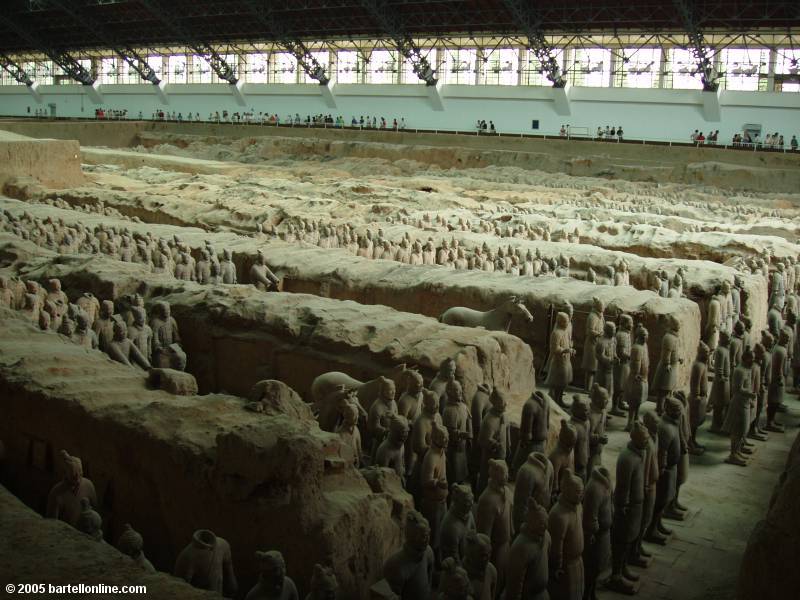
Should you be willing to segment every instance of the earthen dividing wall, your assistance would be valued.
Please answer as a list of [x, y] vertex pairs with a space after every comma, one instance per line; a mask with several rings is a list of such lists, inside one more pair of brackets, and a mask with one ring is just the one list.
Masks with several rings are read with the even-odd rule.
[[[629, 264], [631, 285], [638, 290], [649, 291], [653, 289], [654, 276], [662, 269], [672, 278], [679, 268], [684, 268], [684, 292], [686, 297], [699, 305], [702, 323], [704, 328], [708, 302], [716, 289], [724, 280], [732, 284], [738, 271], [730, 267], [706, 260], [687, 260], [679, 258], [650, 258], [619, 250], [609, 250], [600, 246], [562, 242], [532, 241], [516, 238], [499, 238], [484, 234], [455, 231], [446, 233], [423, 231], [414, 227], [397, 225], [383, 227], [384, 235], [397, 243], [407, 233], [423, 241], [432, 237], [438, 246], [443, 240], [457, 240], [460, 245], [472, 249], [486, 243], [494, 252], [498, 248], [519, 248], [523, 255], [529, 251], [534, 255], [537, 249], [546, 257], [558, 257], [562, 255], [570, 258], [570, 272], [583, 278], [591, 266], [599, 277], [605, 277], [602, 268], [615, 266], [622, 258]], [[768, 297], [766, 280], [760, 275], [741, 275], [747, 297], [747, 307], [756, 330], [765, 327]]]
[[[179, 598], [183, 600], [214, 600], [220, 597], [215, 593], [194, 588], [182, 580], [163, 573], [147, 573], [131, 559], [123, 555], [110, 545], [96, 542], [62, 521], [43, 518], [24, 504], [0, 484], [0, 545], [0, 577], [5, 585], [12, 584], [16, 585], [29, 584], [51, 586], [79, 585], [96, 586], [101, 582], [107, 586], [145, 586], [149, 596], [159, 598]], [[62, 598], [85, 597], [84, 594], [57, 594]], [[95, 598], [113, 598], [114, 594], [91, 594]], [[50, 588], [46, 586], [44, 596], [50, 594]]]
[[422, 316], [398, 311], [381, 305], [365, 305], [301, 294], [262, 293], [250, 285], [205, 286], [150, 273], [140, 265], [87, 256], [62, 257], [2, 233], [4, 261], [24, 277], [42, 281], [58, 276], [71, 298], [87, 290], [101, 298], [116, 299], [125, 294], [140, 292], [148, 301], [168, 300], [177, 319], [189, 359], [188, 368], [197, 378], [201, 391], [223, 391], [245, 395], [254, 383], [263, 379], [280, 379], [307, 398], [314, 377], [329, 371], [343, 371], [358, 379], [368, 380], [389, 372], [400, 363], [418, 369], [429, 382], [444, 359], [455, 358], [467, 397], [472, 397], [478, 384], [485, 383], [510, 392], [513, 418], [517, 419], [521, 406], [535, 388], [532, 352], [524, 342], [513, 335], [474, 328], [451, 327]]
[[148, 556], [160, 570], [171, 571], [177, 555], [197, 528], [207, 528], [230, 541], [241, 587], [247, 589], [256, 582], [257, 571], [256, 550], [279, 549], [286, 555], [289, 573], [305, 592], [314, 562], [332, 563], [347, 598], [368, 597], [365, 584], [379, 578], [384, 558], [400, 545], [402, 519], [411, 499], [402, 491], [374, 494], [360, 474], [340, 461], [339, 437], [320, 431], [315, 420], [280, 414], [271, 416], [245, 411], [243, 399], [221, 395], [185, 397], [144, 389], [144, 372], [115, 363], [97, 351], [89, 351], [55, 334], [41, 332], [6, 309], [0, 309], [0, 436], [7, 451], [2, 475], [10, 490], [41, 512], [50, 487], [61, 477], [57, 452], [63, 448], [83, 459], [85, 474], [95, 483], [108, 537], [116, 540], [124, 523], [131, 523], [144, 537]]
[[19, 178], [31, 178], [50, 188], [60, 188], [73, 187], [83, 184], [85, 180], [81, 170], [80, 147], [77, 142], [68, 140], [38, 139], [29, 138], [0, 130], [0, 190], [7, 180]]
[[[548, 309], [569, 300], [575, 308], [574, 339], [579, 352], [582, 348], [585, 317], [590, 310], [592, 297], [597, 295], [607, 303], [609, 316], [622, 311], [643, 322], [650, 332], [650, 350], [653, 368], [657, 361], [668, 315], [675, 314], [682, 322], [681, 343], [686, 359], [679, 371], [679, 381], [687, 384], [691, 358], [700, 338], [701, 315], [697, 304], [687, 299], [664, 299], [651, 292], [639, 291], [628, 287], [598, 286], [573, 279], [522, 278], [500, 273], [449, 270], [433, 266], [412, 266], [389, 261], [362, 259], [340, 249], [325, 250], [314, 246], [263, 241], [231, 234], [212, 234], [195, 229], [124, 222], [131, 231], [148, 232], [168, 238], [179, 232], [182, 240], [198, 252], [207, 240], [214, 240], [217, 253], [224, 247], [232, 249], [241, 281], [247, 281], [247, 274], [258, 249], [264, 252], [270, 265], [284, 278], [283, 287], [285, 291], [356, 301], [364, 305], [383, 304], [401, 311], [438, 318], [444, 310], [453, 306], [465, 306], [478, 310], [490, 310], [511, 294], [524, 299], [535, 320], [531, 327], [516, 319], [509, 332], [528, 342], [533, 350], [536, 366], [541, 368], [547, 347]], [[89, 227], [110, 221], [108, 217], [90, 214], [86, 215], [45, 206], [8, 200], [9, 211], [18, 214], [27, 209], [34, 215], [51, 215], [71, 224], [79, 220]]]

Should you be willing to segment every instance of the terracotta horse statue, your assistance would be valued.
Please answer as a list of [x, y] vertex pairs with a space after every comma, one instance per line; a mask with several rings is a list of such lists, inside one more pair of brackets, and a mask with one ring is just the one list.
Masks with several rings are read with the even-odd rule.
[[369, 409], [383, 387], [390, 381], [394, 383], [396, 390], [401, 390], [401, 384], [405, 383], [405, 373], [409, 370], [404, 363], [392, 368], [386, 377], [381, 376], [366, 382], [359, 381], [342, 372], [327, 372], [314, 379], [311, 386], [311, 398], [321, 429], [325, 431], [334, 431], [340, 415], [341, 403], [347, 400], [348, 395], [353, 392], [358, 400], [358, 407], [362, 418], [366, 419]]
[[523, 303], [514, 295], [505, 300], [497, 307], [489, 311], [483, 312], [464, 307], [452, 307], [440, 315], [438, 321], [445, 324], [468, 327], [482, 327], [487, 330], [508, 332], [513, 316], [521, 316], [529, 323], [533, 321], [533, 317]]

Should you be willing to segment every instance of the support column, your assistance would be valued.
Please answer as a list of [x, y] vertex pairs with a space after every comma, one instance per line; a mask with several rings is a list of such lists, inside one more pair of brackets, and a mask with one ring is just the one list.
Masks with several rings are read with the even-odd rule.
[[768, 49], [768, 66], [767, 87], [767, 91], [771, 92], [776, 91], [775, 80], [775, 75], [777, 59], [777, 52], [773, 49]]
[[669, 58], [669, 49], [662, 47], [661, 57], [659, 62], [658, 85], [659, 90], [665, 88], [666, 77]]
[[619, 58], [617, 52], [613, 49], [611, 49], [610, 54], [609, 68], [610, 72], [608, 87], [616, 87], [615, 84], [616, 71], [617, 69]]

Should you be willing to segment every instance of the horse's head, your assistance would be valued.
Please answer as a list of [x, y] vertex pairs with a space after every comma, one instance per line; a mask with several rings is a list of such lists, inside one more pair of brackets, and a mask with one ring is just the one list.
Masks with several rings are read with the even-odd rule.
[[522, 301], [516, 296], [512, 296], [506, 301], [505, 306], [510, 314], [523, 317], [528, 323], [533, 322], [533, 317], [532, 315]]

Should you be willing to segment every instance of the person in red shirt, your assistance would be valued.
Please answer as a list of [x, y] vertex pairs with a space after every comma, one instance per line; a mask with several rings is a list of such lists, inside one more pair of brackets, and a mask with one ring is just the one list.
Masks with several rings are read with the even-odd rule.
[[696, 139], [696, 142], [699, 144], [703, 144], [706, 138], [704, 136], [702, 132], [700, 132]]

